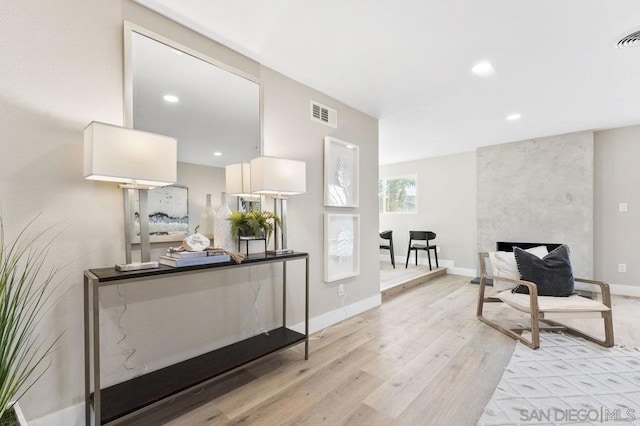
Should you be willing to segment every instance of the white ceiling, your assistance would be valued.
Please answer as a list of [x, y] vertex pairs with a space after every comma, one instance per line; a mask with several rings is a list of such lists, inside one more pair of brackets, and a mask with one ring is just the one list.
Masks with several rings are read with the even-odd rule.
[[[384, 164], [471, 150], [480, 146], [588, 129], [600, 129], [640, 123], [640, 47], [616, 49], [615, 44], [620, 37], [640, 26], [640, 0], [428, 0], [381, 1], [363, 0], [326, 0], [319, 2], [292, 0], [248, 0], [232, 2], [216, 0], [135, 0], [292, 78], [380, 119], [380, 163]], [[490, 60], [497, 72], [491, 78], [481, 78], [471, 73], [472, 66], [480, 60]], [[506, 121], [506, 115], [517, 112], [523, 116], [519, 121]]]

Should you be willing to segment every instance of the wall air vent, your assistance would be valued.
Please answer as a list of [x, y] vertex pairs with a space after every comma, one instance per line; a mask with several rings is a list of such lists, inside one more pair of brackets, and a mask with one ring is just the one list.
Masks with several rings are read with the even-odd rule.
[[322, 123], [333, 128], [337, 128], [337, 110], [329, 107], [313, 100], [311, 100], [311, 120]]
[[632, 46], [640, 45], [640, 30], [633, 32], [623, 37], [618, 41], [616, 46], [619, 48], [634, 47]]

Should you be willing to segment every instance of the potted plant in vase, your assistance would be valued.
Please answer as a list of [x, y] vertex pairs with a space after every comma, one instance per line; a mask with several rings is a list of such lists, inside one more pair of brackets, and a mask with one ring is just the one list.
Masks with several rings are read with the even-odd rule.
[[231, 223], [232, 236], [236, 239], [240, 237], [266, 238], [267, 244], [276, 224], [281, 227], [281, 219], [276, 215], [267, 211], [254, 211], [247, 213], [239, 211], [233, 211], [228, 219]]
[[51, 344], [44, 345], [35, 332], [36, 326], [41, 319], [44, 308], [52, 293], [52, 283], [57, 270], [46, 272], [43, 269], [49, 244], [35, 245], [39, 237], [29, 237], [25, 234], [33, 221], [24, 228], [13, 242], [5, 244], [2, 220], [0, 218], [0, 425], [27, 425], [21, 412], [15, 404], [45, 372], [48, 367], [41, 371], [37, 369], [51, 352], [62, 334], [55, 338]]

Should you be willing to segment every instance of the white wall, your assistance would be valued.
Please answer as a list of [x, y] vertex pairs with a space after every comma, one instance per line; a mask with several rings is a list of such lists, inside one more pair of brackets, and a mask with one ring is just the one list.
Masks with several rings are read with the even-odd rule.
[[[478, 197], [489, 220], [505, 222], [505, 215], [515, 215], [528, 221], [527, 229], [512, 227], [514, 234], [503, 234], [502, 239], [541, 239], [536, 233], [545, 232], [550, 242], [565, 241], [566, 237], [530, 222], [532, 216], [537, 220], [551, 212], [558, 216], [551, 224], [582, 235], [588, 247], [593, 242], [593, 275], [587, 270], [584, 274], [611, 283], [613, 292], [619, 294], [640, 295], [640, 270], [635, 237], [640, 231], [637, 209], [640, 204], [640, 194], [636, 188], [639, 176], [636, 158], [640, 157], [640, 125], [627, 127], [543, 138], [536, 146], [538, 153], [531, 153], [523, 147], [522, 142], [481, 148], [477, 151], [498, 150], [492, 157], [480, 160], [489, 164], [476, 171], [479, 176], [488, 171], [481, 179], [492, 179], [497, 169], [503, 171], [499, 179], [506, 185], [505, 204], [517, 204], [522, 197], [535, 200], [535, 217], [521, 209], [515, 213], [506, 214], [503, 207], [497, 208], [492, 204], [495, 193], [478, 188]], [[476, 245], [476, 230], [456, 226], [475, 222], [476, 205], [459, 206], [463, 200], [475, 200], [476, 152], [426, 159], [380, 167], [380, 177], [391, 177], [418, 174], [419, 214], [386, 214], [380, 216], [380, 230], [393, 229], [397, 255], [405, 256], [408, 230], [418, 224], [422, 227], [437, 229], [429, 224], [440, 219], [444, 227], [455, 227], [452, 231], [463, 230], [462, 234], [456, 234], [454, 239], [459, 248]], [[469, 264], [469, 268], [475, 268], [476, 250], [465, 250], [465, 254], [448, 247], [448, 233], [439, 232], [438, 242], [443, 248], [442, 258], [453, 260], [456, 266]], [[593, 179], [587, 175], [563, 177], [563, 184], [558, 184], [557, 171], [565, 167], [559, 163], [568, 159], [566, 166], [574, 174], [577, 161], [569, 152], [578, 148], [581, 167], [588, 174], [591, 169], [591, 134], [593, 134]], [[550, 180], [554, 182], [555, 188], [565, 194], [578, 187], [583, 196], [569, 199], [559, 196], [549, 197]], [[562, 209], [572, 209], [560, 215], [558, 208], [548, 208], [549, 198], [559, 201]], [[493, 250], [496, 237], [489, 237], [490, 241], [481, 250]], [[628, 213], [618, 212], [620, 202], [628, 203]], [[433, 206], [423, 206], [424, 198], [434, 197]], [[618, 272], [618, 263], [627, 264], [627, 273]], [[593, 213], [593, 231], [588, 230], [591, 216]], [[581, 226], [575, 224], [577, 216], [585, 223]], [[439, 176], [433, 188], [431, 175]], [[504, 163], [510, 163], [509, 171], [502, 170]], [[524, 176], [524, 187], [516, 185]], [[533, 174], [525, 171], [524, 163]], [[529, 154], [520, 156], [522, 149]], [[388, 251], [383, 251], [382, 256], [386, 258]], [[550, 179], [539, 179], [545, 175]], [[510, 193], [517, 188], [517, 194]]]
[[[640, 179], [640, 172], [637, 161], [640, 157], [640, 126], [627, 127], [595, 132], [595, 260], [594, 271], [597, 278], [613, 284], [640, 287], [640, 254], [638, 250], [638, 237], [640, 233], [640, 193], [638, 186]], [[619, 212], [618, 207], [621, 202], [628, 203], [628, 213]], [[618, 266], [621, 262], [627, 265], [627, 273], [618, 272]], [[635, 295], [640, 295], [636, 290]]]
[[[475, 269], [476, 249], [476, 161], [475, 152], [463, 153], [383, 166], [380, 167], [380, 178], [387, 178], [417, 175], [417, 188], [418, 208], [417, 213], [408, 214], [392, 213], [380, 215], [380, 230], [393, 230], [394, 247], [397, 259], [396, 267], [400, 266], [397, 260], [406, 258], [409, 230], [430, 230], [437, 233], [437, 238], [434, 242], [441, 248], [439, 259], [454, 261], [454, 267]], [[426, 253], [420, 253], [419, 256], [426, 257]], [[385, 250], [385, 255], [389, 252]]]
[[[83, 401], [82, 271], [89, 268], [108, 266], [124, 259], [122, 195], [115, 185], [82, 180], [82, 129], [92, 120], [123, 124], [123, 67], [122, 24], [124, 18], [259, 78], [263, 82], [264, 152], [308, 161], [307, 194], [290, 199], [290, 247], [310, 252], [312, 317], [339, 309], [340, 303], [335, 286], [322, 283], [322, 173], [322, 137], [328, 134], [359, 144], [362, 157], [360, 206], [357, 210], [362, 216], [362, 275], [347, 281], [348, 304], [379, 296], [378, 270], [367, 265], [377, 265], [376, 233], [378, 228], [376, 180], [378, 142], [377, 121], [270, 70], [218, 44], [185, 29], [128, 0], [99, 2], [80, 0], [56, 2], [26, 1], [0, 3], [0, 141], [3, 151], [0, 161], [0, 201], [6, 234], [10, 238], [36, 214], [43, 212], [37, 224], [41, 228], [56, 224], [65, 231], [53, 242], [48, 264], [64, 266], [58, 300], [42, 323], [40, 331], [49, 338], [64, 330], [64, 337], [52, 358], [52, 367], [21, 401], [27, 418], [32, 419]], [[104, 292], [101, 312], [104, 332], [102, 341], [104, 381], [111, 383], [157, 367], [255, 332], [252, 311], [253, 292], [250, 282], [263, 276], [259, 317], [265, 327], [277, 322], [278, 303], [278, 268], [266, 267], [199, 275], [195, 280], [142, 282]], [[308, 119], [310, 96], [340, 110], [340, 128], [336, 131]], [[121, 333], [115, 323], [123, 308], [122, 299], [129, 307], [121, 322], [128, 334], [125, 345], [136, 349], [134, 372], [124, 372], [122, 348], [114, 346]], [[301, 304], [291, 308], [291, 322], [301, 319]], [[300, 293], [300, 287], [290, 285], [292, 302]], [[300, 268], [291, 266], [290, 279], [299, 276]]]

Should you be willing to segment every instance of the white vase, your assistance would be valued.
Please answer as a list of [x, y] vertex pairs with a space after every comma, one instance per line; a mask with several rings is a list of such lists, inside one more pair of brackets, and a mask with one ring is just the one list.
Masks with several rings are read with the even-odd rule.
[[237, 245], [232, 236], [231, 229], [231, 223], [228, 219], [231, 214], [231, 211], [228, 205], [227, 200], [226, 192], [221, 192], [221, 204], [217, 211], [214, 224], [214, 241], [215, 247], [223, 248], [223, 249], [231, 251], [237, 251]]
[[214, 240], [214, 229], [215, 217], [216, 213], [212, 207], [211, 200], [211, 194], [206, 194], [206, 204], [205, 208], [201, 214], [199, 224], [198, 232], [206, 237], [213, 242]]

